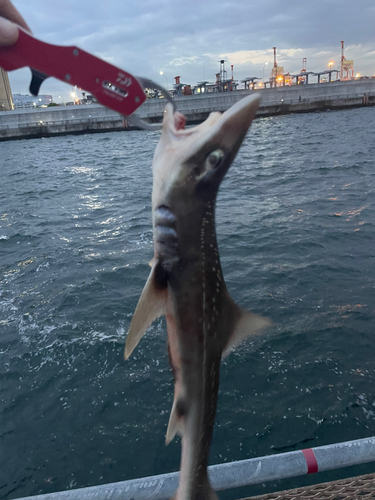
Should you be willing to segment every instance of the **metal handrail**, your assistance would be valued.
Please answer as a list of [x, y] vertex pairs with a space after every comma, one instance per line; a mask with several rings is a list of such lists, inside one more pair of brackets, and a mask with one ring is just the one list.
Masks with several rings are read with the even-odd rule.
[[[317, 96], [304, 98], [300, 101], [299, 99], [287, 99], [281, 98], [277, 100], [267, 101], [262, 101], [259, 108], [284, 104], [289, 104], [310, 103], [314, 102], [319, 103], [323, 101], [336, 101], [344, 99], [363, 99], [365, 93], [357, 93], [355, 94], [349, 94], [337, 96], [338, 95], [321, 96]], [[375, 93], [371, 92], [365, 94], [368, 97], [374, 97]]]
[[40, 121], [21, 123], [14, 124], [8, 125], [4, 125], [0, 124], [0, 128], [14, 129], [35, 127], [46, 126], [60, 126], [66, 124], [92, 123], [111, 122], [121, 122], [123, 118], [119, 117], [96, 117], [92, 118], [74, 118], [58, 120]]
[[[211, 484], [215, 490], [224, 490], [288, 478], [375, 461], [375, 437], [366, 438], [302, 450], [211, 466], [208, 468]], [[179, 472], [172, 473], [78, 489], [21, 498], [17, 500], [161, 500], [165, 500], [173, 496], [178, 486]]]

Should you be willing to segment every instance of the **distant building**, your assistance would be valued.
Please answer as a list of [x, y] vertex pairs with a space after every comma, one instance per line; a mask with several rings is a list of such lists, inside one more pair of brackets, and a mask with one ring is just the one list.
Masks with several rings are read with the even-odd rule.
[[17, 94], [13, 94], [14, 109], [27, 108], [45, 107], [49, 104], [53, 102], [52, 95], [44, 95], [42, 94], [37, 96]]
[[[84, 103], [88, 104], [97, 103], [97, 99], [95, 98], [96, 97], [90, 94], [87, 94], [86, 96], [86, 100], [84, 99], [80, 101], [87, 101]], [[84, 93], [81, 94], [85, 95]]]
[[8, 75], [4, 70], [0, 68], [0, 111], [6, 111], [14, 109], [13, 104], [12, 95]]

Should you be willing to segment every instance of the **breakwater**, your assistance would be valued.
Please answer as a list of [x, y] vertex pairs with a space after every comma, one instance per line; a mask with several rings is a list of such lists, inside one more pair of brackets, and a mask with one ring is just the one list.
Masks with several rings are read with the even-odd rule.
[[[332, 110], [375, 105], [375, 79], [350, 81], [313, 84], [251, 91], [247, 90], [241, 90], [233, 92], [188, 96], [176, 98], [178, 110], [186, 116], [188, 123], [196, 123], [202, 121], [213, 111], [224, 111], [251, 92], [259, 93], [262, 97], [261, 103], [257, 117], [296, 113]], [[19, 110], [0, 113], [0, 141], [14, 139], [42, 137], [71, 134], [82, 134], [107, 131], [114, 131], [134, 129], [123, 116], [98, 104], [82, 106], [63, 106], [33, 110]], [[150, 122], [161, 122], [164, 109], [166, 103], [165, 99], [150, 99], [137, 111], [139, 117]]]

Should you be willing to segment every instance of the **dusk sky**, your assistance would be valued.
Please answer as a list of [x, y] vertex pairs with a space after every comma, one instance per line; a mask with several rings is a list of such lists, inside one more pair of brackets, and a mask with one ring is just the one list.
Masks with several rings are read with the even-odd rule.
[[[233, 0], [229, 1], [211, 0], [108, 0], [104, 1], [40, 0], [15, 0], [14, 3], [28, 23], [36, 37], [47, 42], [62, 45], [75, 45], [124, 69], [132, 74], [150, 78], [165, 86], [167, 77], [170, 89], [176, 75], [181, 75], [181, 82], [193, 85], [202, 80], [214, 81], [219, 68], [219, 59], [225, 59], [229, 78], [230, 64], [234, 64], [234, 79], [239, 80], [249, 76], [262, 77], [265, 62], [265, 79], [268, 79], [273, 62], [273, 46], [277, 47], [277, 63], [292, 74], [300, 72], [303, 57], [307, 57], [307, 71], [327, 70], [329, 60], [335, 61], [335, 67], [339, 68], [341, 48], [340, 41], [345, 40], [345, 54], [347, 59], [354, 59], [354, 72], [369, 76], [375, 75], [375, 0], [369, 0], [263, 0], [255, 1]], [[59, 102], [58, 95], [69, 101], [70, 86], [56, 80], [49, 79], [42, 85], [41, 94], [53, 94], [55, 102]], [[9, 73], [13, 93], [28, 93], [29, 70], [24, 69]]]

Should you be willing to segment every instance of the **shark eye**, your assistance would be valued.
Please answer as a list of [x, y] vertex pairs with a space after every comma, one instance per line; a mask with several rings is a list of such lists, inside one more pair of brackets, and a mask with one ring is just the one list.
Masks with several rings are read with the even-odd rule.
[[215, 168], [219, 166], [221, 162], [224, 155], [224, 153], [221, 149], [217, 149], [210, 153], [207, 158], [206, 163], [208, 168]]

